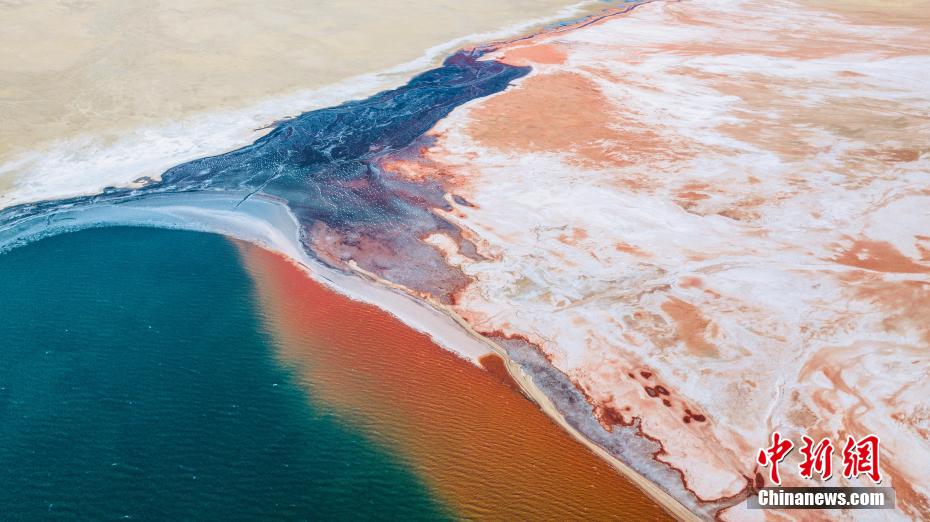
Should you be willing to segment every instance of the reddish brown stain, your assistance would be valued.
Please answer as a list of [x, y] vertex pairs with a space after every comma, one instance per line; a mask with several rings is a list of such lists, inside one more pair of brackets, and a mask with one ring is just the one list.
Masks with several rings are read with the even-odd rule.
[[679, 286], [684, 289], [691, 288], [700, 288], [702, 285], [702, 280], [697, 277], [688, 276], [686, 277], [682, 277], [679, 281]]
[[930, 272], [930, 268], [918, 264], [900, 252], [890, 242], [861, 239], [853, 242], [852, 246], [831, 260], [837, 263], [880, 272], [901, 273], [923, 273]]
[[567, 153], [577, 162], [592, 167], [630, 165], [637, 157], [664, 152], [667, 148], [655, 132], [632, 120], [626, 120], [621, 114], [612, 114], [612, 107], [593, 81], [579, 74], [566, 72], [529, 76], [519, 86], [487, 100], [470, 113], [471, 119], [467, 131], [477, 142], [490, 148], [505, 150], [510, 153], [525, 152]]
[[421, 158], [425, 157], [428, 153], [428, 149], [422, 149], [420, 157], [410, 158], [398, 158], [390, 157], [379, 162], [379, 168], [396, 176], [405, 179], [413, 181], [424, 181], [441, 180], [446, 181], [451, 176], [447, 169], [436, 163]]
[[506, 367], [502, 358], [495, 353], [490, 353], [483, 356], [479, 359], [480, 364], [493, 376], [500, 382], [514, 390], [521, 391], [519, 386], [513, 379]]
[[930, 262], [930, 237], [919, 235], [915, 235], [915, 247], [920, 254], [920, 261], [925, 262]]
[[588, 238], [588, 233], [583, 229], [577, 228], [572, 228], [572, 229], [570, 234], [560, 234], [557, 239], [561, 242], [565, 244], [571, 245], [575, 245], [584, 240]]
[[883, 473], [890, 477], [895, 491], [896, 503], [897, 507], [916, 520], [924, 519], [930, 511], [930, 501], [924, 496], [913, 488], [910, 480], [897, 470], [897, 468], [886, 463], [883, 466]]
[[625, 426], [630, 424], [616, 408], [609, 406], [598, 406], [596, 409], [597, 415], [602, 426], [608, 431], [612, 432], [614, 426]]
[[662, 305], [662, 310], [671, 317], [675, 324], [678, 339], [683, 342], [692, 354], [699, 356], [718, 356], [717, 348], [706, 340], [705, 335], [711, 323], [708, 319], [704, 317], [698, 308], [691, 304], [675, 297], [672, 297]]
[[854, 78], [858, 78], [865, 77], [866, 75], [854, 71], [844, 70], [838, 73], [839, 76], [843, 77]]
[[624, 242], [618, 242], [614, 244], [614, 248], [618, 251], [640, 257], [649, 257], [649, 254], [639, 248]]
[[863, 155], [876, 158], [882, 161], [890, 163], [905, 163], [917, 161], [920, 157], [921, 152], [917, 149], [905, 148], [886, 148], [884, 149], [870, 149], [863, 151]]
[[920, 281], [886, 281], [877, 279], [861, 281], [856, 287], [855, 293], [856, 297], [873, 303], [887, 314], [882, 323], [886, 331], [905, 334], [912, 329], [918, 331], [925, 342], [930, 344], [930, 284]]
[[693, 201], [698, 201], [708, 199], [710, 196], [706, 194], [692, 191], [687, 191], [683, 192], [680, 192], [675, 195], [679, 199], [695, 202]]
[[505, 52], [505, 54], [498, 60], [511, 65], [520, 66], [524, 66], [536, 64], [563, 64], [567, 57], [567, 53], [561, 48], [555, 45], [549, 44], [536, 44], [532, 45], [514, 48]]

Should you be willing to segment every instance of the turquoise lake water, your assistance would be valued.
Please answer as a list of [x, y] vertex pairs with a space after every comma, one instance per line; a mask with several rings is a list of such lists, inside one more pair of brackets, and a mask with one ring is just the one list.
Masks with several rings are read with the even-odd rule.
[[416, 519], [447, 518], [448, 513], [400, 460], [341, 422], [336, 414], [316, 405], [291, 372], [276, 359], [273, 341], [264, 332], [252, 285], [233, 245], [217, 235], [137, 228], [107, 228], [56, 236], [0, 255], [0, 520], [247, 520]]

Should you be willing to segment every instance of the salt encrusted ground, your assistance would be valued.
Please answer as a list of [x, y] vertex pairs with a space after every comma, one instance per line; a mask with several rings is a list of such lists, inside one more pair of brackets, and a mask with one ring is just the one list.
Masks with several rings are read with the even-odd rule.
[[[456, 295], [454, 309], [479, 331], [529, 340], [584, 393], [605, 428], [637, 421], [643, 433], [663, 446], [656, 458], [679, 471], [689, 492], [700, 500], [738, 499], [762, 479], [753, 456], [776, 429], [793, 438], [880, 434], [886, 481], [897, 490], [900, 517], [930, 517], [926, 477], [930, 469], [930, 166], [930, 41], [920, 18], [854, 16], [797, 3], [739, 1], [655, 2], [593, 25], [508, 46], [486, 57], [535, 68], [512, 89], [461, 107], [429, 133], [435, 138], [418, 159], [386, 165], [407, 179], [442, 180], [454, 209], [435, 211], [464, 230], [483, 259], [460, 255], [454, 241], [440, 233], [426, 237], [473, 281]], [[760, 518], [764, 514], [733, 507], [724, 518]], [[854, 512], [846, 516], [894, 516], [891, 512]]]

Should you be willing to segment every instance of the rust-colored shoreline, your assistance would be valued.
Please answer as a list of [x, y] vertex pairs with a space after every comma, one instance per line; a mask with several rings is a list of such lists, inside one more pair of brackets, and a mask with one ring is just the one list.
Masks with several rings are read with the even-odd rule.
[[[440, 354], [444, 358], [451, 358], [466, 366], [477, 370], [505, 389], [517, 387], [523, 401], [544, 414], [545, 418], [559, 426], [562, 432], [582, 448], [583, 454], [596, 456], [595, 460], [607, 466], [613, 476], [632, 487], [642, 498], [639, 502], [646, 501], [660, 507], [659, 513], [671, 516], [678, 520], [700, 520], [697, 516], [661, 488], [612, 455], [606, 450], [587, 438], [570, 424], [547, 397], [501, 346], [477, 332], [449, 308], [431, 299], [420, 298], [416, 301], [421, 305], [434, 309], [466, 330], [470, 336], [485, 344], [491, 357], [497, 357], [512, 384], [506, 383], [502, 375], [489, 372], [451, 347], [435, 350], [436, 345], [430, 333], [425, 334], [412, 330], [417, 335], [424, 335], [432, 347], [433, 355]], [[269, 279], [268, 273], [290, 270], [300, 274], [306, 283], [302, 285], [295, 284], [291, 273], [287, 292], [277, 291], [273, 299], [265, 295], [262, 299], [263, 309], [274, 306], [274, 302], [287, 298], [291, 291], [300, 292], [307, 286], [317, 285], [360, 307], [371, 307], [408, 329], [405, 323], [380, 304], [376, 307], [347, 297], [332, 281], [315, 273], [314, 268], [283, 254], [247, 243], [237, 242], [245, 264], [256, 279], [260, 294], [262, 286], [267, 286]], [[388, 288], [405, 296], [412, 295], [407, 290], [353, 265], [356, 275], [370, 284]], [[438, 331], [456, 327], [450, 324], [441, 324], [437, 321], [430, 321], [430, 326]], [[290, 331], [283, 343], [301, 343], [294, 332]], [[273, 328], [278, 335], [293, 328], [282, 328]], [[576, 454], [573, 459], [584, 460], [584, 456]], [[660, 518], [653, 513], [645, 518]]]
[[[472, 336], [486, 343], [491, 350], [504, 361], [504, 366], [512, 381], [516, 383], [525, 396], [537, 404], [545, 414], [575, 439], [629, 480], [648, 496], [658, 503], [670, 514], [680, 521], [696, 521], [701, 519], [666, 491], [619, 459], [571, 425], [550, 399], [509, 355], [503, 347], [477, 331], [451, 308], [433, 299], [424, 297], [418, 301], [439, 311], [445, 316], [451, 319]], [[349, 263], [356, 273], [373, 284], [389, 287], [399, 292], [407, 294], [412, 293], [403, 287], [379, 277], [358, 267], [354, 262]]]
[[[384, 279], [350, 260], [345, 264], [358, 279], [366, 282], [361, 285], [390, 291], [404, 298], [411, 299], [425, 311], [432, 311], [425, 320], [417, 320], [417, 332], [424, 332], [432, 339], [429, 344], [435, 349], [437, 343], [446, 349], [434, 351], [453, 358], [473, 369], [483, 368], [483, 373], [498, 384], [522, 395], [521, 399], [543, 413], [545, 418], [559, 426], [559, 431], [583, 448], [586, 455], [596, 457], [597, 461], [609, 468], [613, 476], [631, 486], [644, 499], [660, 508], [659, 513], [664, 516], [670, 515], [679, 520], [700, 520], [698, 516], [658, 485], [639, 473], [572, 426], [546, 394], [507, 352], [504, 348], [475, 329], [450, 307], [425, 294]], [[347, 299], [358, 299], [359, 287], [353, 285], [352, 298], [339, 285], [299, 259], [240, 243], [240, 249], [247, 266], [261, 286], [267, 284], [267, 275], [262, 277], [260, 265], [267, 264], [269, 253], [281, 267], [285, 265], [298, 269], [307, 281], [321, 285]], [[530, 42], [580, 28], [594, 25], [656, 0], [647, 0], [618, 8], [607, 8], [600, 12], [580, 18], [573, 23], [544, 29], [514, 39], [494, 42], [474, 49], [500, 51], [512, 47], [518, 49]], [[457, 329], [487, 348], [487, 354], [476, 357], [473, 345], [467, 352], [448, 345], [450, 329]], [[393, 314], [392, 304], [363, 295], [361, 301], [352, 301], [361, 306], [372, 306], [361, 302], [370, 303], [399, 323], [407, 326], [404, 316], [410, 316], [410, 309], [404, 314]], [[289, 329], [276, 327], [278, 336], [289, 338], [284, 344], [300, 342], [292, 330], [287, 336], [281, 332]], [[285, 297], [280, 293], [275, 299], [263, 298], [263, 306], [268, 307]], [[444, 319], [451, 319], [453, 324], [438, 319], [437, 315]], [[655, 514], [641, 518], [661, 518]]]

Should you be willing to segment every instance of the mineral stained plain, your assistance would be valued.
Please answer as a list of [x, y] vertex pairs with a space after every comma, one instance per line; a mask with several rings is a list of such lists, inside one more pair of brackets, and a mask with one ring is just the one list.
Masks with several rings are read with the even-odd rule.
[[[297, 117], [246, 149], [169, 169], [158, 183], [109, 191], [102, 197], [14, 207], [0, 215], [7, 223], [43, 222], [51, 212], [174, 193], [224, 192], [283, 201], [300, 221], [302, 245], [311, 255], [331, 266], [372, 276], [457, 315], [471, 328], [502, 346], [545, 391], [572, 425], [698, 514], [729, 519], [756, 519], [775, 515], [743, 509], [745, 495], [765, 480], [753, 457], [775, 429], [792, 438], [881, 435], [884, 479], [897, 491], [897, 511], [836, 513], [841, 517], [927, 518], [930, 514], [930, 493], [923, 481], [930, 470], [930, 328], [930, 34], [924, 5], [917, 3], [857, 4], [724, 0], [645, 3], [525, 38], [465, 51], [394, 92]], [[787, 485], [801, 485], [794, 473], [783, 473]], [[782, 465], [796, 467], [796, 453]]]
[[[655, 2], [587, 26], [507, 46], [487, 56], [514, 65], [531, 65], [534, 71], [503, 93], [470, 103], [441, 122], [416, 158], [387, 166], [405, 179], [438, 180], [465, 205], [450, 199], [451, 210], [436, 209], [476, 245], [479, 259], [464, 254], [453, 239], [439, 232], [426, 237], [471, 282], [455, 294], [453, 309], [482, 332], [531, 342], [582, 391], [606, 431], [634, 422], [642, 434], [662, 445], [654, 458], [681, 472], [679, 485], [667, 485], [679, 498], [731, 504], [765, 476], [752, 457], [776, 429], [794, 439], [880, 434], [885, 481], [897, 491], [898, 510], [868, 516], [922, 518], [930, 516], [926, 477], [930, 469], [930, 101], [930, 35], [927, 12], [911, 4], [859, 5], [731, 0], [710, 2]], [[797, 452], [783, 464], [788, 485], [799, 485]], [[737, 504], [718, 513], [724, 518], [763, 518]], [[836, 513], [853, 519], [864, 512]]]

